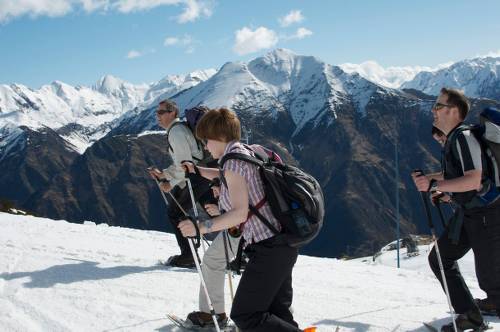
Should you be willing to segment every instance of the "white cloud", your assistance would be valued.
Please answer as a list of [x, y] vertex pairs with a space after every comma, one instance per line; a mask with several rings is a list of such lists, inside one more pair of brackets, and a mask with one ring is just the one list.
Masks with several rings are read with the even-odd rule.
[[303, 39], [307, 37], [312, 35], [313, 33], [312, 31], [306, 28], [302, 27], [299, 27], [295, 33], [295, 34], [288, 36], [282, 36], [283, 39], [288, 40], [299, 39]]
[[270, 48], [276, 45], [279, 39], [276, 33], [272, 30], [268, 29], [264, 27], [260, 27], [253, 31], [247, 27], [243, 27], [243, 28], [235, 32], [236, 39], [235, 44], [233, 47], [233, 51], [240, 55], [243, 55], [259, 51], [259, 50], [264, 49]]
[[177, 17], [177, 21], [180, 23], [185, 23], [194, 21], [201, 16], [210, 17], [213, 12], [213, 6], [212, 2], [208, 1], [185, 0], [186, 7], [183, 13]]
[[184, 48], [185, 53], [190, 54], [194, 53], [195, 50], [197, 45], [201, 43], [195, 39], [191, 36], [187, 34], [182, 37], [167, 37], [164, 41], [164, 46], [168, 47], [175, 46], [179, 46]]
[[302, 39], [313, 34], [313, 32], [306, 28], [302, 27], [298, 29], [295, 35], [297, 39]]
[[339, 65], [341, 69], [348, 73], [356, 72], [363, 77], [371, 81], [390, 88], [399, 88], [403, 83], [412, 80], [420, 71], [435, 71], [449, 66], [452, 63], [441, 64], [435, 67], [417, 66], [407, 66], [397, 67], [393, 66], [385, 68], [380, 65], [375, 61], [369, 60], [360, 64], [346, 63]]
[[175, 37], [167, 37], [164, 42], [164, 46], [170, 46], [175, 45], [179, 43], [179, 38]]
[[0, 22], [4, 23], [19, 16], [28, 15], [32, 17], [43, 16], [55, 17], [60, 16], [64, 16], [72, 10], [72, 3], [68, 0], [4, 0], [0, 2]]
[[292, 10], [286, 15], [285, 16], [278, 19], [279, 22], [282, 27], [286, 27], [291, 25], [295, 23], [299, 23], [303, 21], [305, 19], [304, 18], [300, 10]]
[[149, 10], [156, 7], [164, 5], [179, 5], [184, 1], [178, 0], [108, 0], [112, 5], [112, 7], [120, 12], [125, 13], [140, 11], [144, 11]]
[[133, 50], [129, 51], [126, 57], [128, 59], [132, 59], [144, 56], [148, 54], [151, 54], [156, 52], [157, 51], [153, 48], [150, 49], [145, 51], [141, 51]]
[[108, 10], [109, 2], [109, 0], [80, 0], [83, 8], [86, 12], [91, 12], [99, 10], [105, 11]]
[[32, 17], [43, 16], [55, 17], [58, 16], [63, 16], [75, 10], [82, 9], [86, 12], [96, 12], [117, 11], [122, 13], [126, 13], [149, 10], [161, 6], [184, 6], [183, 12], [177, 16], [177, 21], [180, 23], [192, 22], [201, 17], [210, 17], [213, 12], [213, 0], [0, 0], [0, 23], [5, 23], [14, 18], [27, 15]]
[[144, 54], [140, 52], [135, 50], [132, 50], [128, 52], [127, 57], [129, 59], [137, 58], [143, 56]]

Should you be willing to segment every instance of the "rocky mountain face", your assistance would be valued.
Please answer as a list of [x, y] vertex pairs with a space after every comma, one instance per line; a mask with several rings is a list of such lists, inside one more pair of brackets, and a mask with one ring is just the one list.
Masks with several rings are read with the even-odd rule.
[[[436, 98], [416, 90], [394, 90], [377, 85], [356, 74], [348, 74], [313, 57], [296, 55], [286, 50], [277, 50], [247, 63], [227, 63], [213, 76], [172, 96], [182, 109], [202, 104], [212, 107], [228, 106], [237, 112], [242, 121], [244, 132], [250, 143], [259, 143], [273, 148], [288, 161], [299, 165], [318, 178], [324, 189], [327, 213], [324, 229], [316, 241], [303, 249], [304, 253], [324, 256], [355, 255], [368, 254], [395, 238], [396, 189], [394, 159], [396, 141], [399, 161], [399, 192], [402, 235], [427, 231], [419, 195], [415, 190], [409, 175], [413, 168], [431, 170], [438, 167], [439, 148], [430, 135], [432, 117], [429, 109]], [[150, 99], [151, 103], [123, 114], [113, 120], [106, 133], [82, 154], [76, 153], [61, 132], [70, 128], [34, 132], [30, 130], [0, 130], [0, 166], [3, 171], [0, 178], [0, 196], [14, 200], [19, 206], [44, 216], [80, 222], [87, 220], [143, 229], [169, 230], [163, 201], [154, 182], [148, 178], [145, 168], [154, 164], [163, 168], [169, 163], [162, 134], [140, 134], [158, 129], [154, 115], [154, 104], [162, 97], [161, 93]], [[486, 105], [499, 105], [491, 100], [473, 99], [474, 113]], [[32, 132], [30, 139], [26, 139], [26, 132]]]
[[[49, 128], [45, 128], [35, 131], [25, 126], [21, 126], [13, 132], [9, 132], [9, 136], [3, 136], [0, 142], [0, 191], [0, 197], [14, 201], [16, 205], [26, 207], [31, 197], [40, 191], [43, 191], [51, 185], [53, 178], [68, 168], [79, 155], [72, 148], [70, 144], [59, 136], [56, 132]], [[36, 213], [37, 208], [33, 209]]]
[[59, 169], [60, 173], [54, 176], [50, 184], [45, 188], [33, 194], [25, 205], [27, 209], [51, 218], [60, 218], [64, 216], [72, 221], [79, 222], [89, 220], [99, 223], [142, 229], [167, 230], [166, 208], [156, 185], [146, 172], [146, 168], [153, 165], [166, 165], [169, 161], [165, 152], [163, 135], [156, 134], [137, 137], [124, 135], [103, 138], [94, 144], [83, 154], [76, 157], [69, 167]]

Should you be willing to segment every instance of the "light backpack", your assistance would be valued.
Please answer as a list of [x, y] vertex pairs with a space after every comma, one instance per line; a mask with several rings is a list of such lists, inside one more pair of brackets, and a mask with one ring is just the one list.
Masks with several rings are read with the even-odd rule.
[[[168, 141], [168, 136], [173, 127], [177, 125], [182, 125], [186, 126], [195, 139], [199, 151], [202, 151], [203, 155], [200, 159], [192, 155], [193, 160], [195, 160], [197, 165], [202, 166], [214, 166], [214, 160], [209, 152], [202, 143], [196, 136], [196, 126], [199, 121], [205, 113], [209, 111], [208, 107], [202, 106], [197, 106], [189, 109], [186, 109], [184, 114], [185, 120], [174, 123], [169, 129], [167, 133], [167, 143]], [[173, 150], [168, 142], [168, 151], [170, 152]]]

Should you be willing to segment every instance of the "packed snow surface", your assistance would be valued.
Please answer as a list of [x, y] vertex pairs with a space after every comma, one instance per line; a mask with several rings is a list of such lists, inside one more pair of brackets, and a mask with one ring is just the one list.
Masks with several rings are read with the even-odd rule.
[[[178, 252], [176, 241], [171, 234], [114, 227], [87, 222], [82, 225], [40, 218], [0, 213], [0, 331], [178, 331], [166, 317], [167, 312], [182, 316], [197, 309], [199, 275], [191, 270], [160, 267], [156, 262]], [[364, 331], [426, 331], [421, 322], [432, 322], [436, 326], [449, 322], [446, 298], [426, 264], [426, 251], [430, 248], [424, 245], [419, 256], [407, 259], [402, 251], [401, 269], [395, 269], [395, 251], [387, 251], [374, 262], [370, 258], [347, 261], [334, 259], [300, 256], [293, 273], [294, 300], [293, 305], [294, 314], [301, 327], [317, 326], [319, 331]], [[485, 296], [478, 287], [473, 271], [473, 258], [468, 254], [461, 263], [467, 282], [475, 296]], [[500, 320], [493, 320], [493, 330], [500, 330]], [[226, 309], [230, 311], [230, 298], [227, 294]]]

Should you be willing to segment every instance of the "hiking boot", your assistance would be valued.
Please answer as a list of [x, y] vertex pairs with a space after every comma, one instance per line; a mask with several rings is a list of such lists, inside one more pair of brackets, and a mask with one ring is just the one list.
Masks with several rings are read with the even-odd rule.
[[179, 255], [175, 255], [170, 257], [167, 261], [166, 265], [175, 267], [186, 268], [195, 268], [195, 263], [191, 254], [183, 254]]
[[[193, 326], [200, 327], [211, 327], [215, 326], [213, 319], [211, 314], [209, 313], [199, 311], [195, 311], [188, 314], [186, 321], [189, 321]], [[219, 327], [224, 327], [227, 323], [228, 319], [225, 313], [219, 313], [221, 314], [216, 314], [217, 320]]]
[[497, 310], [499, 310], [493, 301], [489, 298], [484, 298], [486, 299], [474, 299], [475, 302], [479, 309], [483, 314], [490, 315], [497, 315]]
[[[456, 326], [459, 331], [463, 331], [470, 330], [476, 332], [485, 331], [488, 327], [484, 322], [481, 313], [477, 310], [472, 310], [464, 314], [459, 314], [455, 319]], [[441, 332], [454, 332], [454, 327], [452, 322], [448, 324], [441, 327]]]
[[308, 327], [303, 330], [303, 332], [316, 332], [317, 330], [318, 329], [314, 326], [310, 326], [312, 327]]

